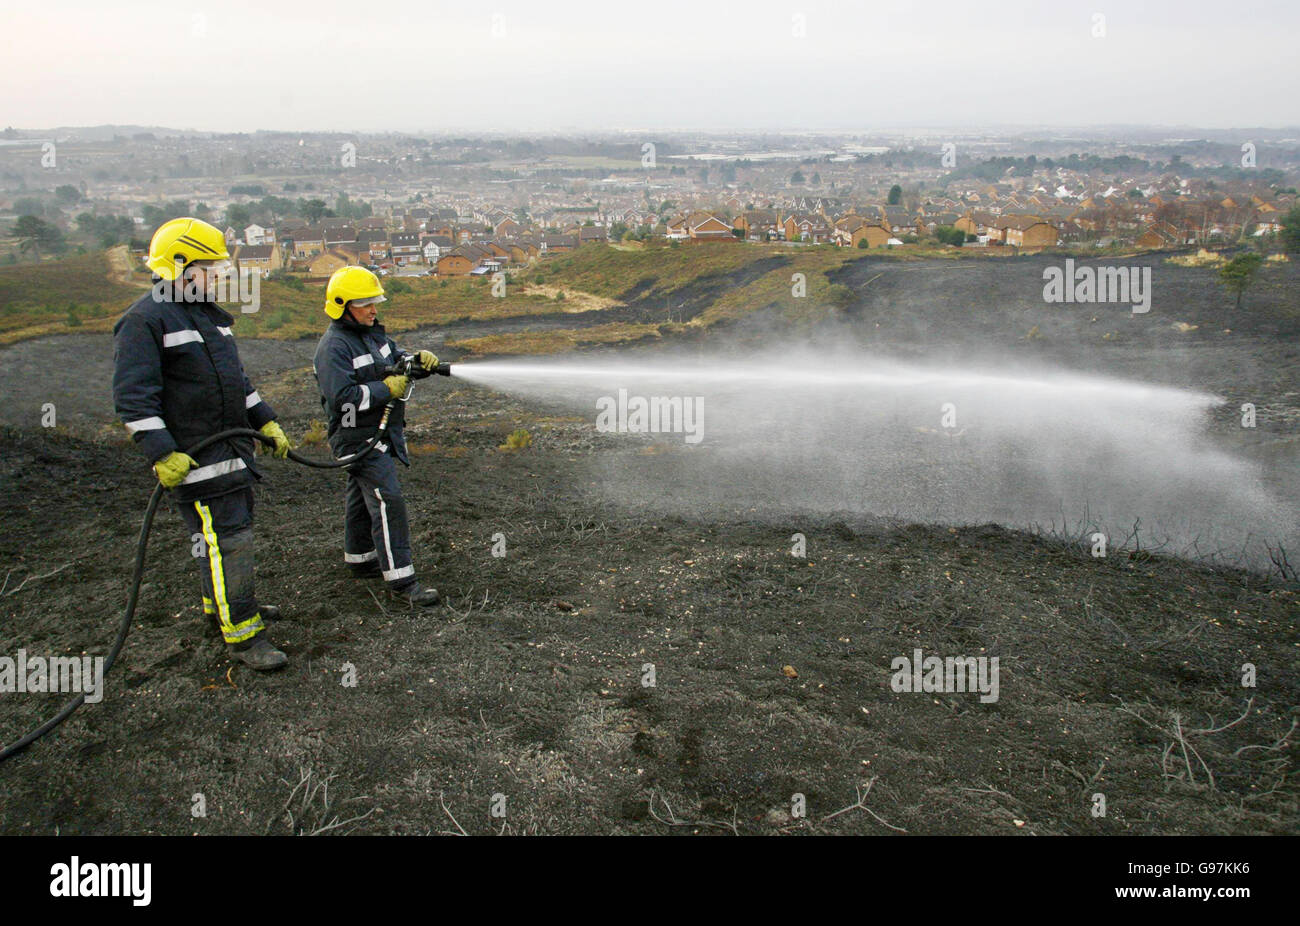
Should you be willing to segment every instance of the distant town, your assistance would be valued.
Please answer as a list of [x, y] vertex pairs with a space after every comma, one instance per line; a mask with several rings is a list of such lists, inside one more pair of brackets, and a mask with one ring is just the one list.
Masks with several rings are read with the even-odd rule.
[[0, 262], [14, 264], [124, 244], [142, 253], [154, 228], [168, 218], [189, 213], [221, 226], [240, 268], [317, 280], [346, 265], [366, 265], [386, 273], [451, 278], [487, 275], [575, 249], [657, 239], [685, 245], [746, 242], [788, 247], [825, 245], [859, 249], [964, 248], [993, 252], [1104, 248], [1171, 249], [1268, 244], [1296, 209], [1300, 140], [1281, 131], [1241, 140], [1221, 131], [1199, 138], [1164, 138], [1147, 130], [1128, 137], [1030, 135], [796, 136], [631, 138], [347, 136], [274, 133], [219, 135], [131, 127], [30, 132], [9, 128], [0, 137]]

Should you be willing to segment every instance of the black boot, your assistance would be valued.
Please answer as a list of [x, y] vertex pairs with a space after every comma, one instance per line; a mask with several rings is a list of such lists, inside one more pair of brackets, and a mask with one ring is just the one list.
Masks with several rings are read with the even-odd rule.
[[267, 671], [280, 668], [287, 664], [288, 658], [286, 654], [275, 647], [266, 637], [264, 633], [260, 633], [246, 644], [228, 644], [231, 655], [258, 671]]
[[392, 597], [413, 607], [431, 607], [437, 605], [440, 601], [440, 596], [435, 588], [423, 588], [418, 581], [399, 589], [391, 589], [390, 593]]
[[282, 616], [280, 607], [271, 605], [259, 605], [259, 612], [262, 618], [266, 621], [280, 621]]

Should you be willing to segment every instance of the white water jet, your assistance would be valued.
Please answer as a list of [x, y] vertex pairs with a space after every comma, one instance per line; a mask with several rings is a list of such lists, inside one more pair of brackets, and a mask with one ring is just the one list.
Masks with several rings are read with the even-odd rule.
[[[652, 439], [660, 453], [595, 454], [602, 492], [625, 504], [652, 511], [698, 516], [711, 512], [786, 519], [795, 527], [800, 514], [879, 517], [915, 522], [961, 524], [996, 522], [1016, 529], [1035, 526], [1104, 532], [1111, 547], [1124, 542], [1138, 525], [1137, 543], [1175, 554], [1267, 566], [1265, 542], [1294, 541], [1297, 519], [1293, 493], [1283, 500], [1266, 488], [1257, 466], [1215, 444], [1213, 411], [1225, 401], [1216, 395], [1063, 371], [935, 368], [861, 355], [803, 353], [680, 359], [671, 356], [470, 362], [454, 365], [454, 377], [546, 403], [597, 423], [600, 410], [618, 401], [621, 415], [640, 400], [654, 415], [623, 415], [629, 451], [640, 451]], [[699, 402], [701, 441], [690, 441], [672, 419], [681, 402]]]

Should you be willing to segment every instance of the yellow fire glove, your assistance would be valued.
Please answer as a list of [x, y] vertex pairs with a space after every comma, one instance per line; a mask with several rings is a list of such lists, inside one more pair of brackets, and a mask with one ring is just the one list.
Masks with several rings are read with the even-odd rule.
[[277, 459], [284, 459], [288, 454], [292, 446], [290, 441], [278, 422], [273, 420], [268, 422], [259, 429], [262, 434], [274, 440], [275, 444], [274, 448], [271, 452], [273, 457]]
[[430, 351], [426, 350], [420, 350], [417, 354], [418, 361], [421, 367], [427, 371], [432, 371], [439, 363], [437, 356]]
[[159, 480], [164, 487], [171, 489], [180, 484], [191, 469], [197, 465], [196, 461], [184, 453], [177, 451], [173, 451], [155, 463], [153, 468]]
[[385, 377], [382, 381], [389, 390], [394, 399], [399, 398], [405, 394], [409, 380], [408, 376], [396, 375]]

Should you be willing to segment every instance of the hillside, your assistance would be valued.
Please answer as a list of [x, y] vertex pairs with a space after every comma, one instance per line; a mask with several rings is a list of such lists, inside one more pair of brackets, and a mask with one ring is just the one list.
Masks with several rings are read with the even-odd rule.
[[[178, 516], [165, 508], [157, 521], [139, 613], [102, 704], [88, 706], [0, 774], [2, 833], [250, 833], [343, 832], [604, 833], [1292, 834], [1300, 825], [1300, 795], [1294, 777], [1300, 607], [1295, 579], [1132, 549], [1095, 559], [1076, 536], [987, 524], [906, 524], [879, 512], [674, 504], [685, 488], [669, 477], [637, 485], [639, 508], [609, 489], [619, 476], [692, 452], [705, 473], [727, 474], [726, 447], [673, 448], [596, 430], [590, 416], [452, 380], [423, 384], [408, 413], [413, 466], [403, 472], [419, 572], [448, 598], [445, 611], [410, 614], [341, 571], [341, 478], [269, 460], [258, 495], [259, 595], [288, 614], [272, 632], [293, 662], [271, 678], [236, 667], [197, 605], [197, 585]], [[1267, 268], [1238, 311], [1206, 268], [1170, 267], [1159, 254], [1135, 258], [1156, 280], [1150, 315], [1116, 306], [1044, 304], [1041, 270], [1056, 258], [926, 260], [842, 252], [725, 246], [717, 249], [581, 250], [525, 272], [501, 301], [464, 282], [415, 281], [385, 308], [404, 345], [454, 357], [567, 349], [612, 361], [847, 344], [885, 355], [957, 364], [984, 357], [1218, 392], [1230, 400], [1206, 422], [1207, 437], [1251, 459], [1278, 496], [1297, 501], [1300, 356], [1296, 263]], [[0, 477], [0, 652], [104, 653], [125, 599], [131, 545], [153, 478], [111, 414], [111, 340], [86, 325], [0, 348]], [[296, 439], [321, 416], [308, 364], [322, 320], [316, 293], [266, 287], [264, 312], [238, 320], [244, 367]], [[891, 660], [916, 651], [1001, 658], [1001, 699], [987, 704], [971, 693], [899, 693], [891, 688]], [[55, 697], [31, 697], [0, 717], [0, 739], [11, 740], [55, 709]], [[951, 441], [906, 427], [887, 434], [929, 472]], [[32, 281], [32, 306], [74, 289]], [[506, 826], [486, 812], [494, 793], [508, 796]], [[1258, 405], [1259, 427], [1239, 428], [1237, 406]], [[706, 488], [744, 500], [749, 484], [719, 484]], [[305, 780], [330, 784], [309, 800], [293, 787]], [[795, 529], [808, 540], [806, 559], [789, 555]], [[56, 402], [58, 426], [41, 428], [41, 408]], [[193, 793], [206, 795], [208, 817], [190, 816]], [[808, 817], [789, 816], [793, 794], [806, 796]], [[791, 294], [791, 274], [806, 273], [808, 296]], [[507, 450], [508, 435], [524, 429], [532, 443]], [[1093, 816], [1093, 794], [1105, 793], [1108, 815]], [[1243, 665], [1258, 669], [1256, 687], [1242, 687]], [[347, 665], [359, 673], [356, 688], [339, 683]], [[496, 535], [506, 536], [507, 556], [491, 555]], [[807, 446], [810, 476], [824, 458]], [[86, 279], [106, 266], [79, 262]]]

